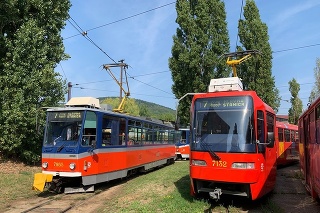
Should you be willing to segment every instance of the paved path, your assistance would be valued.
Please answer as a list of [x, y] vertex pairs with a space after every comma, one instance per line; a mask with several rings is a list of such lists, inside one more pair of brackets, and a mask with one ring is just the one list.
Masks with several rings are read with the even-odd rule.
[[312, 197], [308, 194], [302, 182], [300, 171], [299, 164], [296, 164], [291, 166], [278, 169], [277, 181], [275, 189], [273, 193], [269, 198], [283, 209], [285, 209], [285, 213], [301, 213], [305, 212], [310, 213], [320, 213], [320, 204], [314, 201], [313, 201]]

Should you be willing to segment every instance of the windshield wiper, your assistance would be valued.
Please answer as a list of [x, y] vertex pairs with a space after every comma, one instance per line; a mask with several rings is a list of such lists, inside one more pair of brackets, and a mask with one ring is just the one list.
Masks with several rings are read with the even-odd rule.
[[201, 141], [203, 142], [200, 141], [200, 147], [204, 150], [209, 152], [211, 157], [216, 160], [219, 161], [221, 158], [211, 149], [209, 144], [205, 142]]
[[56, 139], [55, 138], [53, 142], [54, 146], [56, 145], [56, 141], [63, 136], [60, 136], [62, 135], [58, 136]]
[[57, 152], [60, 152], [65, 146], [66, 142], [64, 142], [57, 150]]

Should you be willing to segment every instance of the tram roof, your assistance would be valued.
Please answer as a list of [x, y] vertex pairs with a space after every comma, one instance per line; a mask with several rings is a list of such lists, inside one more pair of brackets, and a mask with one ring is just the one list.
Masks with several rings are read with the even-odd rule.
[[[101, 112], [114, 116], [121, 117], [125, 117], [134, 119], [142, 121], [145, 121], [170, 127], [174, 127], [172, 123], [157, 119], [148, 117], [140, 117], [127, 114], [120, 113], [107, 110], [103, 108], [99, 108], [87, 106], [87, 105], [80, 102], [79, 101], [77, 105], [76, 103], [78, 102], [70, 102], [69, 100], [68, 104], [65, 105], [65, 107], [49, 107], [47, 108], [47, 112], [62, 111], [90, 111]], [[88, 99], [83, 99], [83, 100], [87, 101], [91, 101]]]

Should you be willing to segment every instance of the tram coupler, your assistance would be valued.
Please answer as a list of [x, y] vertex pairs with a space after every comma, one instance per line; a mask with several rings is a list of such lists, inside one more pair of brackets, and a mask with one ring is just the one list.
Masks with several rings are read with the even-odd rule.
[[217, 200], [215, 201], [219, 200], [222, 193], [222, 190], [218, 188], [215, 188], [213, 192], [209, 192], [209, 196], [213, 199]]

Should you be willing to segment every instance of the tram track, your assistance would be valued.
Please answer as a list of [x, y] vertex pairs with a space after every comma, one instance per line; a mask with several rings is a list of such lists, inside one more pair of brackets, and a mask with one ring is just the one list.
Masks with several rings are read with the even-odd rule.
[[27, 203], [24, 205], [15, 206], [13, 209], [8, 212], [34, 213], [37, 212], [63, 213], [71, 211], [74, 208], [81, 206], [82, 204], [87, 202], [87, 200], [92, 198], [98, 195], [99, 193], [88, 193], [84, 194], [66, 194], [56, 195], [59, 197], [51, 197], [43, 199], [40, 203], [35, 204], [29, 203]]
[[96, 186], [95, 192], [84, 193], [62, 194], [57, 194], [48, 192], [44, 192], [41, 196], [41, 194], [36, 198], [17, 202], [11, 205], [10, 209], [4, 212], [7, 213], [37, 213], [41, 212], [52, 213], [69, 213], [86, 212], [90, 212], [97, 208], [101, 207], [106, 200], [110, 200], [115, 195], [117, 191], [121, 189], [125, 182], [132, 178], [128, 178], [123, 180], [116, 180], [100, 184]]
[[[118, 190], [122, 185], [125, 181], [117, 181], [115, 182], [110, 182], [102, 185], [98, 187], [96, 191], [92, 193], [85, 193], [63, 194], [57, 194], [58, 197], [53, 197], [47, 198], [40, 203], [29, 207], [25, 209], [16, 209], [13, 211], [9, 211], [11, 212], [34, 213], [39, 212], [62, 213], [66, 213], [64, 212], [70, 213], [82, 211], [87, 208], [92, 209], [94, 205], [96, 207], [101, 205], [107, 198], [108, 200], [109, 195], [112, 195], [114, 191]], [[89, 211], [84, 211], [87, 212]]]

